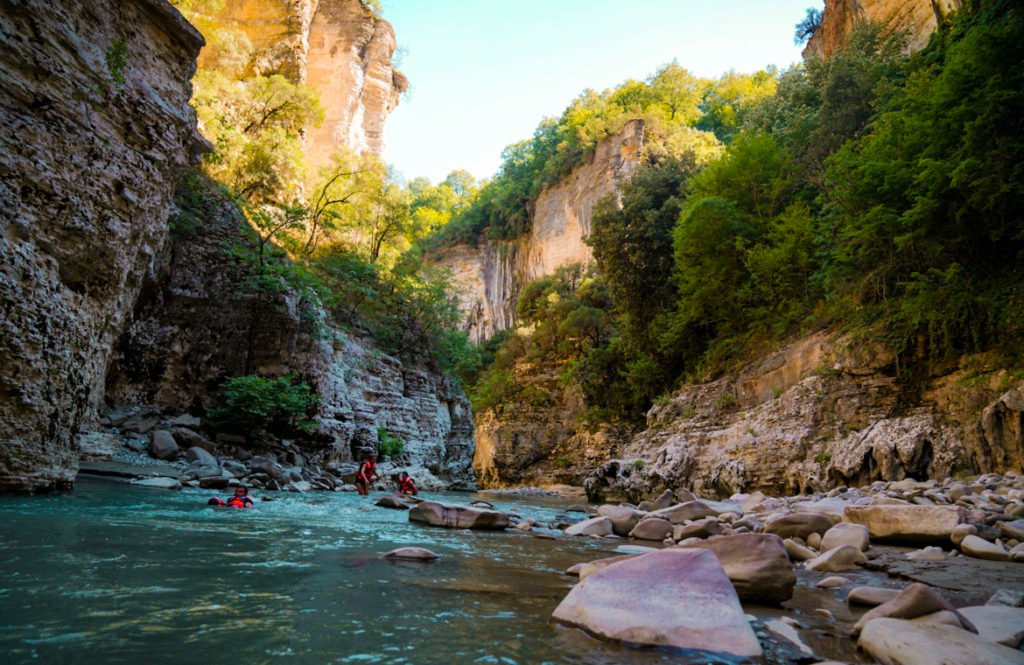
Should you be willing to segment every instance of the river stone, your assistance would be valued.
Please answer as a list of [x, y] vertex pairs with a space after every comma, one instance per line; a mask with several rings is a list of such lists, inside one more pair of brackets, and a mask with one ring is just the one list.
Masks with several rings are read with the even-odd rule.
[[923, 615], [910, 620], [915, 623], [938, 624], [953, 626], [959, 628], [963, 628], [957, 615], [947, 610], [943, 610]]
[[905, 554], [905, 558], [909, 560], [920, 561], [942, 561], [946, 558], [943, 549], [937, 546], [929, 546], [919, 550]]
[[719, 560], [727, 576], [732, 582], [740, 598], [749, 602], [781, 603], [791, 599], [796, 581], [796, 576], [783, 543], [776, 535], [744, 533], [728, 536], [719, 537], [685, 546], [676, 546], [671, 549], [702, 549], [712, 551]]
[[178, 490], [182, 487], [181, 483], [177, 479], [168, 477], [154, 477], [138, 480], [134, 480], [130, 483], [132, 484], [144, 487], [169, 490]]
[[959, 524], [952, 530], [950, 538], [952, 542], [959, 547], [964, 538], [969, 535], [978, 535], [978, 530], [976, 526], [972, 524]]
[[573, 588], [554, 611], [553, 620], [579, 627], [597, 636], [629, 643], [692, 649], [743, 656], [760, 656], [763, 651], [745, 617], [737, 595], [717, 559], [712, 553], [694, 549], [669, 549], [642, 555], [607, 567], [588, 576]]
[[565, 530], [565, 534], [569, 536], [579, 536], [583, 535], [588, 536], [605, 536], [613, 534], [612, 521], [608, 517], [598, 516], [580, 522], [569, 527]]
[[873, 587], [861, 586], [851, 589], [847, 598], [848, 603], [871, 606], [876, 606], [881, 605], [891, 600], [899, 595], [900, 589], [877, 588]]
[[962, 510], [957, 506], [883, 505], [872, 506], [848, 506], [844, 513], [844, 519], [849, 522], [866, 526], [872, 539], [879, 539], [908, 542], [949, 542], [953, 529], [961, 522]]
[[960, 613], [968, 619], [978, 630], [979, 636], [990, 641], [999, 643], [1014, 648], [1019, 647], [1024, 639], [1024, 609], [1011, 607], [987, 605], [966, 607], [960, 609]]
[[627, 536], [641, 519], [642, 514], [633, 508], [622, 506], [615, 506], [606, 504], [599, 507], [597, 512], [599, 516], [608, 517], [611, 521], [614, 534], [621, 536]]
[[201, 448], [213, 454], [216, 450], [216, 444], [193, 430], [185, 427], [173, 427], [171, 433], [180, 446], [184, 448], [197, 447]]
[[383, 507], [401, 510], [408, 510], [409, 507], [402, 498], [394, 494], [387, 494], [380, 497], [375, 501], [375, 505]]
[[218, 475], [214, 476], [213, 475], [199, 478], [199, 487], [206, 489], [226, 489], [229, 485], [229, 479], [220, 474], [218, 469]]
[[816, 532], [813, 532], [807, 535], [806, 542], [807, 546], [818, 551], [822, 551], [822, 535]]
[[787, 538], [783, 542], [786, 551], [791, 561], [802, 561], [811, 560], [817, 557], [818, 553], [807, 547], [798, 543], [791, 539]]
[[723, 526], [715, 517], [709, 517], [684, 525], [677, 525], [673, 527], [672, 538], [676, 541], [682, 541], [692, 537], [702, 538], [706, 538], [713, 535], [720, 535], [723, 531]]
[[402, 547], [388, 552], [381, 556], [384, 558], [427, 561], [439, 559], [439, 555], [427, 549], [419, 547]]
[[832, 527], [833, 523], [829, 517], [821, 514], [807, 513], [792, 513], [774, 518], [765, 524], [764, 532], [774, 534], [784, 539], [797, 537], [806, 540], [810, 533], [817, 533], [822, 534], [826, 532]]
[[165, 461], [171, 461], [177, 459], [179, 452], [179, 448], [174, 438], [170, 432], [166, 430], [157, 430], [152, 432], [150, 441], [148, 445], [148, 452], [151, 457]]
[[865, 626], [857, 645], [885, 665], [998, 665], [1021, 665], [1024, 661], [1024, 654], [1013, 649], [991, 642], [971, 633], [948, 625], [915, 623], [911, 621], [889, 618], [881, 618], [870, 622]]
[[996, 525], [999, 529], [1002, 537], [1009, 539], [1014, 539], [1018, 541], [1024, 541], [1024, 519], [1019, 519], [1008, 522], [1000, 521]]
[[[580, 579], [584, 579], [591, 574], [611, 565], [640, 555], [638, 554], [624, 554], [626, 555], [615, 556], [584, 563], [578, 573]], [[644, 551], [644, 554], [649, 553]]]
[[821, 572], [840, 572], [856, 570], [859, 564], [867, 563], [867, 559], [863, 552], [853, 545], [841, 545], [824, 552], [804, 565], [807, 570]]
[[217, 460], [209, 451], [197, 446], [194, 446], [185, 451], [185, 460], [196, 467], [219, 467]]
[[661, 541], [672, 535], [673, 530], [673, 526], [668, 520], [657, 518], [649, 518], [641, 520], [629, 533], [630, 537], [642, 540], [648, 540]]
[[986, 602], [986, 606], [1024, 607], [1024, 591], [1004, 588], [996, 591]]
[[837, 588], [847, 585], [848, 579], [841, 576], [829, 576], [818, 582], [816, 586], [819, 588]]
[[874, 608], [862, 616], [854, 626], [853, 634], [859, 633], [869, 622], [881, 618], [888, 618], [911, 619], [927, 614], [944, 610], [950, 611], [957, 615], [964, 629], [973, 632], [977, 632], [976, 628], [951, 605], [947, 600], [925, 584], [919, 583], [913, 583], [901, 591], [890, 600]]
[[963, 553], [974, 558], [998, 561], [1006, 561], [1010, 560], [1010, 556], [1009, 552], [997, 544], [989, 542], [977, 536], [969, 535], [964, 538], [960, 544], [960, 548]]
[[851, 545], [857, 547], [860, 551], [865, 552], [870, 548], [870, 536], [866, 526], [844, 522], [840, 522], [828, 530], [822, 537], [819, 549], [823, 551], [829, 550], [842, 545]]
[[276, 461], [264, 456], [254, 456], [249, 462], [249, 468], [255, 473], [262, 473], [275, 480], [281, 480], [284, 474], [284, 470]]
[[409, 521], [425, 523], [430, 525], [464, 529], [501, 530], [508, 528], [510, 522], [508, 514], [495, 511], [473, 508], [466, 506], [444, 504], [432, 501], [421, 501], [409, 511]]
[[675, 502], [675, 498], [671, 490], [664, 490], [653, 502], [655, 509], [663, 509], [672, 506]]

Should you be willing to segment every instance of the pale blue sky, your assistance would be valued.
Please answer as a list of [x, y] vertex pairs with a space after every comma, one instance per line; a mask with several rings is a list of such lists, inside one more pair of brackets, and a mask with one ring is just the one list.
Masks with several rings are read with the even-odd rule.
[[800, 47], [793, 45], [794, 26], [811, 6], [821, 7], [821, 0], [382, 0], [383, 16], [393, 24], [399, 46], [408, 49], [400, 68], [411, 80], [412, 90], [386, 122], [386, 159], [407, 178], [426, 176], [436, 183], [453, 169], [465, 168], [478, 177], [491, 177], [499, 165], [504, 146], [530, 136], [542, 117], [558, 115], [585, 88], [606, 89], [630, 78], [642, 79], [673, 58], [699, 76], [716, 76], [731, 69], [748, 73], [773, 63], [783, 68], [800, 59]]

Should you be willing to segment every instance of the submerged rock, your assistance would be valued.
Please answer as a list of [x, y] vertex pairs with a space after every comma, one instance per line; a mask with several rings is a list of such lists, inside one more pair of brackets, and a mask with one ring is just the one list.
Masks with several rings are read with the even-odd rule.
[[629, 643], [702, 650], [744, 656], [760, 656], [763, 650], [746, 619], [734, 588], [713, 553], [694, 549], [668, 549], [643, 555], [611, 565], [582, 579], [569, 593], [552, 614], [554, 620], [583, 629], [597, 636]]
[[439, 555], [427, 549], [418, 547], [401, 547], [386, 553], [381, 557], [392, 559], [417, 560], [427, 561], [439, 559]]

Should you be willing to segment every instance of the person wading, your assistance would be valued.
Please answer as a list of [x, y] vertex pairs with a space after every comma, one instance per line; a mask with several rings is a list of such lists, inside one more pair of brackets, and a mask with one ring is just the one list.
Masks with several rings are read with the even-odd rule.
[[377, 457], [375, 453], [362, 462], [356, 475], [356, 484], [359, 494], [364, 496], [368, 495], [372, 483], [372, 479], [378, 477], [376, 469], [376, 461]]

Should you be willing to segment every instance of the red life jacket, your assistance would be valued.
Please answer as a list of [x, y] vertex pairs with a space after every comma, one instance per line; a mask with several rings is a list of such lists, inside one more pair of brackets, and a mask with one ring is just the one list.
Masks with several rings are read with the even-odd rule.
[[253, 502], [251, 498], [247, 496], [233, 496], [227, 501], [227, 505], [236, 508], [244, 508], [253, 506]]
[[359, 470], [359, 474], [369, 483], [371, 476], [377, 475], [376, 472], [376, 464], [371, 460], [365, 460]]
[[404, 479], [399, 479], [400, 491], [407, 494], [414, 494], [418, 491], [415, 484], [411, 477], [407, 477]]

